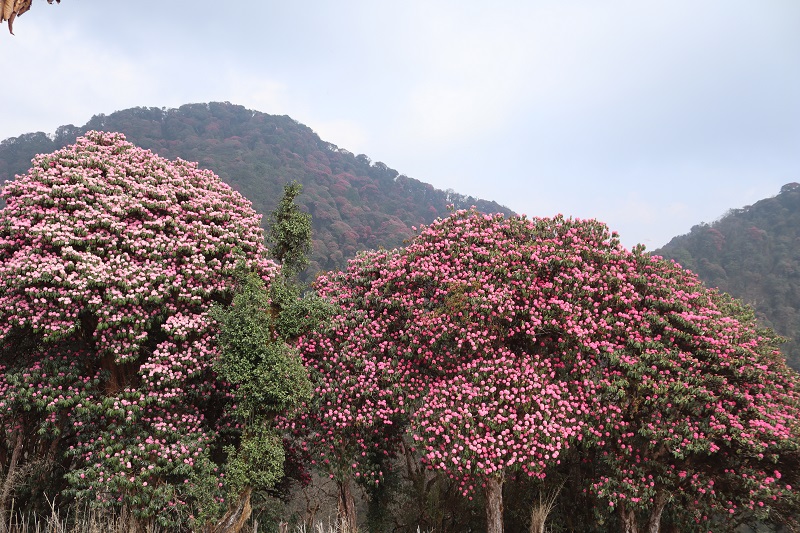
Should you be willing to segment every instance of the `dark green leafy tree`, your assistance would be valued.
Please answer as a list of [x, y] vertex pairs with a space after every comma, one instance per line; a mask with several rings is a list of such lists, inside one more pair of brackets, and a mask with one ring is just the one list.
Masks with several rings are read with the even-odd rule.
[[240, 442], [225, 449], [227, 455], [226, 474], [232, 495], [238, 498], [239, 503], [230, 509], [221, 523], [228, 529], [237, 529], [250, 515], [250, 498], [253, 491], [265, 491], [273, 488], [283, 477], [284, 449], [282, 437], [273, 424], [275, 417], [299, 406], [301, 402], [310, 398], [310, 383], [305, 370], [297, 354], [279, 331], [268, 289], [258, 275], [242, 266], [239, 270], [239, 284], [231, 305], [225, 308], [217, 308], [214, 316], [220, 323], [219, 341], [221, 354], [216, 366], [220, 376], [234, 386], [232, 394], [236, 407], [234, 420], [244, 428]]
[[307, 254], [311, 251], [311, 214], [302, 212], [296, 202], [296, 198], [302, 192], [302, 185], [295, 181], [284, 186], [284, 194], [275, 210], [270, 217], [269, 227], [272, 244], [270, 251], [274, 258], [281, 263], [284, 277], [290, 277], [299, 273], [308, 266]]
[[233, 399], [236, 406], [235, 422], [244, 428], [238, 446], [228, 446], [225, 451], [228, 457], [226, 474], [232, 495], [238, 498], [238, 504], [231, 507], [218, 526], [226, 530], [238, 530], [251, 513], [250, 499], [252, 492], [272, 490], [284, 475], [284, 441], [279, 428], [274, 423], [276, 418], [293, 411], [311, 398], [311, 382], [297, 352], [292, 345], [298, 336], [309, 331], [331, 314], [330, 306], [312, 294], [302, 296], [297, 276], [307, 263], [306, 253], [311, 247], [311, 217], [300, 210], [295, 201], [302, 187], [293, 183], [286, 186], [278, 208], [271, 216], [271, 236], [273, 256], [281, 262], [282, 274], [273, 279], [269, 289], [258, 274], [241, 264], [237, 270], [238, 284], [233, 300], [228, 307], [216, 307], [214, 316], [220, 323], [219, 343], [220, 355], [216, 368], [222, 378], [234, 386]]

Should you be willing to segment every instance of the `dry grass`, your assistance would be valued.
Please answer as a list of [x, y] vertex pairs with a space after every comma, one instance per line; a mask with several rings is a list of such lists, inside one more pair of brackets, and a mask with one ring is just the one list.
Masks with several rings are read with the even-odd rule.
[[[7, 522], [0, 527], [0, 533], [143, 533], [142, 529], [136, 525], [130, 517], [124, 513], [116, 515], [101, 514], [92, 510], [88, 510], [75, 516], [70, 514], [62, 515], [52, 504], [50, 516], [35, 515], [24, 516], [12, 512]], [[289, 530], [287, 524], [281, 524], [276, 532], [270, 531], [259, 527], [257, 522], [246, 524], [243, 533], [362, 533], [358, 531], [350, 531], [334, 519], [330, 519], [326, 522], [317, 522], [313, 524], [303, 524], [296, 526], [293, 530]], [[145, 528], [144, 533], [159, 533], [163, 531], [156, 528]], [[433, 531], [423, 531], [418, 528], [416, 533], [433, 533]]]
[[547, 531], [545, 527], [547, 519], [554, 507], [559, 493], [564, 484], [563, 480], [560, 486], [548, 493], [544, 495], [540, 492], [539, 494], [538, 503], [534, 502], [532, 506], [530, 533], [546, 533]]
[[125, 512], [115, 514], [105, 513], [87, 508], [76, 510], [72, 512], [63, 513], [56, 507], [55, 502], [50, 502], [50, 515], [24, 515], [13, 512], [13, 506], [5, 523], [0, 526], [0, 533], [161, 533], [161, 529], [157, 527], [143, 527], [135, 522], [131, 516]]
[[[167, 533], [163, 528], [143, 526], [135, 521], [129, 512], [112, 513], [95, 510], [88, 506], [73, 509], [66, 513], [62, 513], [53, 502], [48, 501], [50, 508], [50, 515], [24, 515], [14, 511], [13, 506], [5, 523], [0, 524], [0, 533]], [[242, 529], [242, 533], [365, 533], [360, 530], [349, 530], [343, 522], [338, 522], [334, 515], [326, 520], [300, 524], [290, 530], [288, 522], [282, 522], [276, 530], [261, 528], [256, 520], [249, 521]], [[418, 526], [416, 533], [434, 533], [433, 530], [422, 531]]]

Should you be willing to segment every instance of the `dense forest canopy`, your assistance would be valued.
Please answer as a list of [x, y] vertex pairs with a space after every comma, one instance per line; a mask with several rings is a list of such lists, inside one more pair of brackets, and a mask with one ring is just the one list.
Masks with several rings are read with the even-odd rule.
[[447, 205], [452, 204], [457, 208], [468, 208], [474, 204], [481, 211], [511, 214], [510, 210], [496, 203], [437, 189], [430, 185], [404, 175], [380, 162], [373, 162], [364, 154], [356, 155], [322, 140], [310, 129], [286, 116], [273, 116], [228, 103], [186, 104], [178, 109], [136, 108], [93, 117], [85, 126], [61, 125], [51, 137], [39, 131], [0, 142], [0, 184], [26, 171], [34, 154], [50, 152], [75, 141], [76, 137], [91, 129], [122, 132], [130, 142], [168, 158], [200, 162], [200, 166], [211, 170], [251, 201], [256, 212], [268, 213], [275, 209], [286, 182], [299, 181], [304, 191], [297, 201], [313, 218], [313, 239], [308, 275], [341, 267], [360, 250], [401, 246], [413, 233], [412, 227], [429, 223], [448, 214]]
[[676, 261], [696, 273], [708, 286], [717, 288], [745, 301], [754, 307], [763, 323], [788, 339], [783, 349], [789, 363], [794, 368], [800, 370], [800, 258], [800, 183], [790, 183], [782, 187], [778, 195], [739, 209], [733, 209], [713, 223], [694, 226], [689, 233], [675, 238], [654, 253]]

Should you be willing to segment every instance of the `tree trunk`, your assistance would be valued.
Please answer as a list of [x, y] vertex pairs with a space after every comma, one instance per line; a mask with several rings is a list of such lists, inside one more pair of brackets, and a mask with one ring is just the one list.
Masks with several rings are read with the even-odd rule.
[[638, 533], [638, 528], [636, 518], [636, 513], [632, 510], [628, 510], [624, 503], [620, 503], [619, 510], [620, 517], [622, 524], [622, 533]]
[[660, 529], [660, 523], [662, 514], [668, 500], [667, 493], [663, 489], [658, 491], [654, 500], [653, 506], [648, 523], [648, 533], [659, 533]]
[[251, 488], [248, 487], [242, 492], [234, 505], [230, 507], [225, 516], [214, 526], [210, 528], [210, 533], [238, 533], [242, 528], [244, 524], [249, 518], [252, 512], [250, 503], [251, 493]]
[[487, 533], [503, 533], [503, 502], [502, 491], [503, 481], [501, 477], [490, 477], [486, 483], [486, 504], [487, 526]]
[[339, 487], [338, 518], [342, 533], [355, 533], [357, 530], [357, 524], [354, 498], [351, 489], [349, 477], [346, 477], [338, 483]]
[[22, 431], [17, 430], [16, 435], [16, 440], [5, 478], [2, 485], [2, 490], [0, 493], [0, 532], [6, 532], [8, 516], [8, 502], [11, 495], [17, 474], [17, 468], [22, 450], [23, 444], [23, 438]]

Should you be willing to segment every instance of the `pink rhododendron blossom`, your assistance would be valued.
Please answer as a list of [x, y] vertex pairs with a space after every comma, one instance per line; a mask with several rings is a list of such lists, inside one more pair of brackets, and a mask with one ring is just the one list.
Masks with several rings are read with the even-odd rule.
[[628, 520], [651, 514], [660, 521], [664, 507], [673, 521], [688, 529], [712, 516], [729, 515], [797, 501], [795, 493], [773, 481], [797, 471], [800, 410], [800, 385], [777, 352], [774, 336], [760, 328], [747, 307], [702, 285], [693, 274], [638, 249], [627, 251], [602, 223], [562, 218], [532, 219], [460, 211], [423, 229], [405, 249], [363, 253], [351, 261], [346, 271], [319, 278], [317, 290], [342, 310], [330, 328], [304, 336], [298, 345], [316, 383], [317, 404], [292, 425], [309, 450], [337, 476], [351, 471], [367, 483], [377, 483], [397, 451], [415, 449], [427, 467], [454, 478], [464, 492], [516, 474], [547, 480], [551, 472], [573, 477], [584, 495]]
[[208, 316], [212, 304], [231, 300], [234, 267], [241, 259], [269, 281], [278, 267], [267, 259], [259, 217], [248, 202], [211, 172], [184, 161], [168, 161], [128, 143], [121, 134], [90, 132], [70, 147], [34, 158], [31, 169], [6, 186], [3, 193], [7, 206], [0, 214], [0, 334], [2, 360], [0, 423], [7, 435], [23, 434], [32, 451], [63, 450], [69, 464], [68, 489], [74, 495], [136, 507], [153, 516], [163, 511], [164, 522], [177, 521], [194, 505], [191, 478], [203, 468], [213, 475], [213, 452], [238, 431], [230, 425], [230, 393], [226, 384], [219, 381], [212, 367], [217, 355], [215, 322]]

